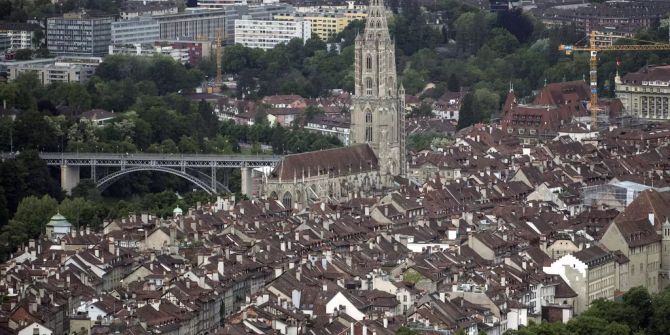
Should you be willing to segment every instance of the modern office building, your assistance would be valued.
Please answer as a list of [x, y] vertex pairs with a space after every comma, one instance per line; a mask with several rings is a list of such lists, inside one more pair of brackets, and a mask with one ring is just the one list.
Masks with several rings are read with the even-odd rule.
[[59, 17], [47, 18], [47, 45], [50, 53], [54, 55], [73, 56], [104, 56], [108, 51], [108, 47], [111, 42], [111, 31], [112, 17], [94, 17], [84, 13], [72, 13]]
[[294, 21], [264, 20], [241, 19], [235, 21], [235, 43], [254, 48], [258, 48], [266, 50], [274, 48], [277, 44], [286, 43], [295, 38], [299, 38], [305, 41], [311, 37], [311, 25], [309, 21]]
[[615, 78], [615, 87], [616, 97], [620, 99], [624, 107], [625, 113], [644, 119], [655, 120], [666, 120], [670, 119], [669, 107], [670, 89], [670, 65], [647, 65], [636, 72], [628, 73], [622, 77], [618, 75]]
[[215, 41], [217, 33], [222, 33], [223, 44], [229, 44], [234, 43], [235, 20], [245, 17], [256, 20], [272, 19], [273, 16], [280, 13], [289, 13], [293, 11], [293, 7], [287, 4], [278, 3], [259, 6], [235, 5], [227, 6], [223, 9], [189, 8], [183, 13], [168, 15], [154, 16], [154, 19], [159, 23], [160, 35], [160, 40], [179, 40], [183, 39], [192, 40], [204, 40]]
[[153, 17], [159, 23], [160, 39], [166, 40], [189, 39], [196, 39], [213, 41], [216, 37], [217, 32], [224, 32], [227, 12], [224, 10], [211, 10], [196, 8], [187, 8], [186, 12], [182, 13], [157, 16]]
[[160, 27], [158, 22], [152, 16], [140, 16], [125, 20], [119, 20], [112, 23], [112, 44], [115, 45], [141, 44], [152, 43], [160, 39]]

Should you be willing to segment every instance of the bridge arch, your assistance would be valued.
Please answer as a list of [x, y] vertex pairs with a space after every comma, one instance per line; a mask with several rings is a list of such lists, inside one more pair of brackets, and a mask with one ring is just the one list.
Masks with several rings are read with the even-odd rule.
[[96, 185], [101, 192], [127, 174], [142, 171], [155, 171], [167, 173], [178, 176], [185, 179], [206, 192], [211, 195], [217, 192], [213, 190], [209, 184], [181, 170], [158, 166], [140, 166], [136, 167], [132, 167], [120, 170], [107, 175], [96, 182]]

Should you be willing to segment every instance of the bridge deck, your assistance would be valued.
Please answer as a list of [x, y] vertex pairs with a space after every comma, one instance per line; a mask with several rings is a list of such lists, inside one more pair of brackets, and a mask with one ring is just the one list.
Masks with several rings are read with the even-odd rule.
[[269, 155], [222, 155], [200, 154], [161, 154], [139, 153], [127, 153], [122, 154], [112, 153], [59, 153], [43, 152], [39, 155], [48, 165], [57, 166], [63, 165], [72, 166], [89, 166], [93, 165], [98, 166], [120, 167], [141, 166], [153, 166], [187, 168], [191, 168], [198, 167], [202, 168], [209, 167], [273, 167], [281, 158], [281, 156]]

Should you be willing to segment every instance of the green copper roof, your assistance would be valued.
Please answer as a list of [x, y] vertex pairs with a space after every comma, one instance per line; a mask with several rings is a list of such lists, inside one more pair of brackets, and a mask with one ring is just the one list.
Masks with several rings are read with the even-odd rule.
[[56, 227], [71, 227], [72, 225], [67, 220], [64, 216], [59, 213], [58, 213], [51, 217], [51, 219], [47, 225], [49, 226]]

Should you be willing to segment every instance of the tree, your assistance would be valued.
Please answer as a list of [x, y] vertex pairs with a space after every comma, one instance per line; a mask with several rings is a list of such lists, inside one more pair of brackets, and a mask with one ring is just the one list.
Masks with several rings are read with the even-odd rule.
[[464, 96], [461, 107], [459, 113], [458, 125], [456, 126], [460, 129], [464, 128], [476, 123], [480, 117], [479, 112], [475, 108], [475, 103], [473, 93], [469, 93]]
[[16, 60], [22, 61], [20, 60], [29, 60], [32, 58], [33, 52], [31, 49], [19, 49], [15, 51], [15, 54]]
[[16, 158], [20, 177], [24, 188], [22, 192], [23, 195], [32, 195], [39, 196], [46, 195], [58, 200], [63, 198], [63, 193], [57, 181], [52, 178], [46, 164], [39, 156], [38, 152], [29, 150], [20, 153]]
[[92, 201], [100, 201], [101, 199], [100, 191], [97, 189], [97, 185], [95, 183], [92, 179], [82, 179], [77, 186], [74, 187], [71, 192], [71, 196], [74, 198], [81, 198]]
[[13, 219], [15, 221], [23, 223], [25, 225], [27, 234], [30, 238], [34, 238], [43, 232], [45, 226], [53, 215], [56, 214], [58, 202], [47, 194], [39, 198], [36, 196], [29, 196], [21, 200]]
[[310, 121], [314, 120], [317, 116], [325, 114], [324, 113], [323, 109], [316, 106], [308, 106], [304, 111], [305, 121]]
[[396, 332], [396, 335], [419, 335], [420, 333], [409, 328], [402, 326], [404, 327], [400, 327]]
[[670, 287], [667, 287], [662, 291], [653, 297], [652, 306], [653, 311], [650, 317], [649, 324], [649, 329], [651, 334], [670, 334], [670, 313]]
[[33, 149], [49, 151], [50, 150], [55, 151], [58, 145], [57, 136], [54, 130], [49, 123], [44, 115], [36, 111], [26, 111], [26, 112], [19, 114], [14, 124], [14, 135], [16, 140], [15, 145], [18, 149], [25, 150]]
[[460, 82], [459, 77], [455, 75], [457, 74], [452, 73], [449, 77], [447, 83], [447, 87], [450, 92], [459, 92], [460, 90]]
[[94, 202], [78, 197], [76, 198], [66, 198], [58, 207], [58, 211], [67, 218], [70, 223], [74, 225], [78, 229], [85, 227], [97, 228], [102, 224], [102, 219], [100, 215], [100, 209]]

